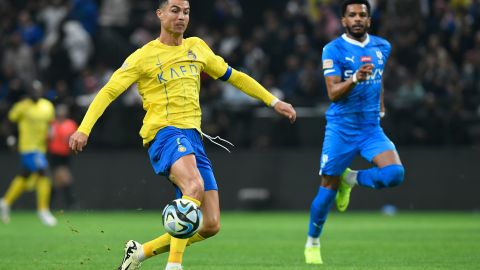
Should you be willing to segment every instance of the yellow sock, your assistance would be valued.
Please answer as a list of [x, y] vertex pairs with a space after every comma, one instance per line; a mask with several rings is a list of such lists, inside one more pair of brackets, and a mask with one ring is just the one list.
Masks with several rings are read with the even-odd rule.
[[51, 192], [51, 182], [49, 178], [45, 176], [41, 176], [43, 177], [39, 177], [37, 184], [37, 206], [38, 210], [47, 210], [51, 207], [49, 207]]
[[187, 246], [191, 245], [191, 244], [205, 240], [207, 238], [205, 238], [198, 233], [196, 233], [190, 238], [189, 239], [189, 240], [187, 244]]
[[201, 206], [201, 202], [198, 200], [194, 198], [189, 196], [183, 195], [182, 198], [183, 199], [189, 200], [193, 202], [199, 207]]
[[170, 242], [171, 238], [170, 234], [166, 233], [159, 237], [144, 244], [143, 243], [144, 254], [146, 258], [149, 258], [156, 255], [164, 253], [168, 251], [170, 247]]
[[16, 176], [12, 181], [8, 189], [3, 198], [5, 202], [8, 206], [11, 206], [25, 190], [26, 183], [25, 182], [25, 178], [21, 176]]
[[168, 259], [168, 263], [177, 263], [181, 264], [182, 262], [183, 256], [188, 240], [189, 239], [182, 239], [171, 237], [170, 246], [170, 250]]
[[[170, 242], [171, 238], [170, 234], [166, 233], [159, 237], [143, 244], [143, 247], [145, 258], [149, 258], [166, 252], [169, 251], [170, 247]], [[188, 239], [187, 246], [190, 246], [191, 244], [205, 240], [206, 238], [197, 233]]]

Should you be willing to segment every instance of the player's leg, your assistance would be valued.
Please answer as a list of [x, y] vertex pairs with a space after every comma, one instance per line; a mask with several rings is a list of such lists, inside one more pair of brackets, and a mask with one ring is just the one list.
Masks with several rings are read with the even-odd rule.
[[[189, 239], [181, 239], [175, 238], [166, 233], [159, 237], [143, 244], [143, 245], [138, 242], [131, 240], [126, 243], [125, 250], [125, 254], [122, 262], [118, 270], [134, 270], [139, 268], [143, 261], [151, 257], [165, 252], [170, 251], [168, 259], [167, 267], [181, 267], [184, 251]], [[196, 165], [195, 156], [191, 153], [180, 157], [171, 166], [169, 179], [178, 187], [183, 194], [187, 194], [182, 197], [192, 201], [202, 208], [200, 200], [204, 198], [203, 181]], [[152, 164], [156, 170], [159, 164]], [[190, 148], [190, 143], [188, 143], [187, 149]], [[166, 148], [164, 153], [169, 152]]]
[[34, 155], [33, 153], [23, 153], [20, 158], [21, 158], [22, 173], [16, 176], [12, 181], [4, 196], [0, 200], [0, 210], [1, 218], [4, 223], [8, 223], [10, 220], [10, 209], [13, 204], [27, 189], [27, 180], [32, 173], [32, 171], [36, 170]]
[[321, 264], [323, 263], [320, 251], [320, 237], [329, 212], [335, 200], [339, 180], [339, 176], [331, 176], [323, 175], [320, 187], [317, 194], [311, 204], [310, 211], [310, 217], [308, 234], [304, 252], [305, 258], [307, 264]]
[[[201, 229], [188, 240], [187, 246], [213, 236], [220, 230], [220, 212], [218, 191], [218, 187], [212, 169], [211, 163], [207, 157], [200, 139], [201, 138], [191, 138], [195, 151], [195, 155], [198, 169], [204, 182], [204, 198], [201, 207], [203, 222]], [[169, 251], [171, 237], [167, 232], [161, 236], [144, 244], [143, 247], [145, 258], [149, 258], [155, 255]], [[183, 197], [181, 191], [177, 189], [177, 198]]]
[[45, 154], [41, 153], [36, 153], [35, 160], [36, 166], [36, 170], [38, 174], [38, 178], [36, 186], [37, 196], [37, 207], [38, 215], [42, 223], [48, 226], [56, 226], [57, 222], [56, 218], [51, 214], [50, 209], [50, 204], [52, 184], [51, 181], [48, 162], [47, 162]]
[[0, 215], [3, 223], [10, 223], [10, 209], [14, 202], [22, 195], [26, 188], [26, 179], [29, 173], [23, 173], [16, 176], [12, 181], [4, 196], [0, 200]]
[[333, 130], [327, 127], [324, 140], [320, 167], [321, 167], [320, 173], [322, 177], [321, 185], [310, 207], [310, 216], [308, 236], [305, 248], [305, 259], [307, 264], [322, 264], [322, 260], [320, 250], [320, 237], [329, 212], [335, 200], [340, 180], [340, 175], [351, 162], [356, 154], [356, 150], [355, 146], [340, 134]]
[[[220, 211], [218, 193], [218, 187], [213, 172], [211, 163], [206, 154], [203, 145], [200, 135], [197, 131], [193, 129], [188, 130], [183, 130], [184, 133], [194, 150], [195, 154], [195, 171], [199, 173], [202, 186], [204, 193], [201, 208], [203, 216], [203, 225], [199, 232], [193, 236], [187, 241], [183, 241], [176, 245], [185, 249], [184, 243], [195, 243], [216, 235], [220, 229]], [[176, 244], [176, 239], [172, 238], [170, 245], [170, 253], [166, 270], [171, 269], [181, 269], [181, 256], [183, 256], [183, 251], [179, 249], [174, 249]], [[181, 186], [177, 185], [183, 195], [185, 198], [185, 193]], [[173, 250], [178, 255], [175, 255], [172, 251]], [[176, 262], [179, 258], [180, 262]]]
[[404, 181], [404, 169], [397, 151], [396, 150], [394, 144], [390, 141], [381, 128], [378, 128], [371, 134], [366, 139], [362, 144], [361, 149], [361, 155], [369, 161], [374, 163], [375, 167], [365, 170], [353, 171], [346, 177], [351, 185], [358, 183], [358, 185], [375, 189], [379, 189], [398, 186]]
[[[170, 180], [179, 188], [183, 195], [182, 198], [187, 199], [192, 201], [200, 207], [204, 196], [204, 184], [197, 166], [195, 156], [192, 154], [184, 156], [179, 159], [172, 165], [170, 175]], [[183, 255], [189, 239], [179, 239], [172, 236], [170, 243], [170, 248], [167, 266], [166, 269], [176, 267], [182, 265]]]

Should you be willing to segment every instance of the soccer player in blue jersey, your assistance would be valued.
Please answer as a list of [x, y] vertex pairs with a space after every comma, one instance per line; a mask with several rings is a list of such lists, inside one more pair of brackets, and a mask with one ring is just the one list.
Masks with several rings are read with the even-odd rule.
[[142, 244], [132, 240], [128, 241], [125, 248], [125, 255], [118, 270], [138, 270], [143, 261], [162, 253], [169, 252], [165, 270], [181, 270], [184, 252], [187, 245], [207, 239], [217, 234], [220, 229], [220, 209], [217, 183], [213, 172], [212, 165], [205, 152], [201, 135], [210, 138], [201, 132], [201, 109], [199, 100], [201, 72], [205, 72], [215, 79], [225, 80], [245, 93], [262, 101], [280, 115], [286, 117], [293, 123], [297, 114], [291, 105], [278, 99], [251, 77], [230, 67], [221, 57], [215, 54], [203, 40], [197, 37], [184, 38], [184, 33], [189, 23], [190, 5], [188, 0], [159, 0], [159, 6], [157, 13], [161, 26], [160, 36], [142, 47], [130, 55], [122, 66], [114, 73], [109, 81], [100, 91], [90, 106], [78, 130], [70, 137], [70, 147], [75, 151], [82, 151], [86, 145], [92, 128], [109, 104], [133, 83], [137, 83], [146, 113], [140, 133], [144, 145], [148, 150], [151, 163], [155, 173], [167, 176], [172, 183], [177, 187], [178, 195], [197, 204], [203, 213], [203, 224], [199, 231], [189, 239], [180, 239], [172, 237], [167, 233]]
[[[308, 236], [305, 251], [306, 264], [323, 264], [320, 249], [320, 236], [328, 214], [335, 200], [339, 211], [344, 212], [348, 206], [351, 189], [356, 185], [376, 189], [391, 187], [401, 184], [404, 178], [404, 168], [394, 145], [384, 133], [380, 125], [380, 119], [385, 113], [383, 102], [383, 73], [391, 48], [390, 43], [382, 38], [367, 34], [371, 23], [370, 3], [366, 0], [347, 0], [342, 3], [342, 17], [341, 21], [346, 33], [331, 42], [324, 47], [322, 57], [324, 74], [329, 98], [333, 101], [326, 113], [327, 122], [320, 165], [321, 184], [318, 192], [311, 205]], [[360, 154], [364, 158], [375, 165], [371, 169], [355, 171], [348, 168], [356, 154]]]

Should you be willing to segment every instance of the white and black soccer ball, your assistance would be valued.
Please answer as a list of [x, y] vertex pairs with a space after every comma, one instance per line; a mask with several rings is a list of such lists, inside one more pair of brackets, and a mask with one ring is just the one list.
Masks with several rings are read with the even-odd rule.
[[195, 203], [189, 200], [183, 199], [176, 199], [171, 202], [167, 204], [163, 211], [162, 216], [163, 225], [165, 229], [170, 235], [174, 237], [183, 239], [188, 238], [192, 236], [198, 231], [201, 226], [202, 222], [202, 214], [200, 210]]

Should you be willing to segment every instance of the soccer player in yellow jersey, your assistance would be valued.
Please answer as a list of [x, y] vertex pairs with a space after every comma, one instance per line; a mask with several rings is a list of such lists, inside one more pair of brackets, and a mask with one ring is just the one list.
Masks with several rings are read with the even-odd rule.
[[21, 155], [22, 172], [14, 178], [4, 197], [0, 201], [0, 210], [1, 218], [4, 223], [9, 223], [10, 219], [10, 207], [15, 201], [24, 191], [29, 189], [29, 183], [34, 183], [37, 193], [37, 200], [38, 216], [45, 225], [52, 226], [56, 225], [57, 221], [55, 217], [50, 212], [49, 208], [51, 189], [51, 182], [48, 176], [48, 163], [45, 155], [50, 122], [55, 118], [54, 108], [51, 102], [42, 98], [42, 87], [40, 82], [34, 81], [31, 91], [30, 97], [24, 99], [15, 104], [9, 112], [8, 117], [11, 122], [17, 123], [19, 132], [18, 149]]
[[112, 76], [110, 80], [100, 91], [90, 106], [77, 132], [71, 136], [70, 147], [75, 151], [82, 151], [86, 144], [92, 127], [110, 103], [134, 82], [138, 83], [138, 88], [146, 113], [140, 133], [144, 146], [148, 148], [151, 163], [156, 173], [168, 176], [169, 180], [175, 184], [183, 198], [190, 200], [199, 205], [203, 215], [203, 224], [199, 232], [189, 239], [178, 239], [165, 234], [144, 244], [131, 240], [126, 243], [125, 255], [119, 270], [138, 269], [142, 261], [155, 255], [169, 251], [167, 270], [182, 269], [182, 258], [186, 245], [214, 236], [220, 229], [220, 214], [218, 190], [211, 164], [204, 150], [201, 137], [201, 110], [199, 100], [201, 72], [205, 72], [215, 79], [227, 81], [247, 94], [260, 100], [293, 123], [296, 118], [296, 112], [290, 104], [280, 101], [249, 76], [232, 68], [219, 56], [215, 55], [204, 41], [198, 37], [184, 38], [183, 36], [189, 21], [190, 7], [188, 0], [161, 0], [157, 12], [161, 27], [160, 37], [134, 52]]

